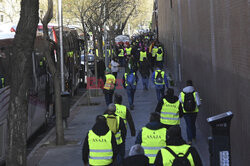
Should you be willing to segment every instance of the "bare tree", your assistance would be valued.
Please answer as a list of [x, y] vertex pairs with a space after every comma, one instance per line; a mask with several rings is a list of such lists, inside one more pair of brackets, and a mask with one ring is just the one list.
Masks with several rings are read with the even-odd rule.
[[[59, 63], [54, 63], [51, 57], [51, 52], [53, 52], [54, 47], [52, 46], [56, 44], [52, 41], [50, 39], [48, 35], [48, 24], [51, 20], [53, 17], [53, 0], [48, 0], [48, 9], [43, 19], [42, 18], [43, 30], [44, 38], [45, 42], [44, 44], [46, 47], [47, 48], [45, 52], [44, 51], [45, 54], [48, 66], [53, 79], [54, 87], [55, 106], [56, 116], [56, 141], [57, 145], [63, 145], [64, 143], [64, 132], [62, 118], [62, 113], [61, 98], [60, 79], [60, 68]], [[54, 43], [52, 44], [49, 43]]]
[[29, 80], [29, 76], [31, 73], [30, 66], [32, 66], [32, 53], [34, 45], [34, 41], [36, 36], [36, 32], [39, 19], [38, 15], [39, 5], [39, 0], [21, 0], [21, 8], [20, 19], [18, 24], [14, 41], [13, 51], [13, 55], [11, 58], [12, 65], [11, 76], [11, 82], [10, 103], [8, 117], [8, 143], [7, 162], [7, 166], [26, 166], [26, 152], [27, 130], [28, 98]]

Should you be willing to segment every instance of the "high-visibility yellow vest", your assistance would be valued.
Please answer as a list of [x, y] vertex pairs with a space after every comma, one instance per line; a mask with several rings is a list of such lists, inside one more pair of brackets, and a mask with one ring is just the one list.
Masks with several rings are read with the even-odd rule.
[[[158, 85], [164, 85], [165, 83], [164, 77], [165, 73], [165, 72], [160, 70], [156, 70], [155, 73], [155, 77], [154, 81], [155, 79], [155, 84]], [[161, 74], [163, 79], [163, 83], [157, 83], [156, 80], [158, 74], [160, 74]], [[161, 73], [159, 73], [159, 72], [160, 72]]]
[[95, 53], [98, 58], [99, 56], [98, 49], [97, 48]]
[[126, 106], [118, 104], [115, 104], [116, 108], [116, 110], [115, 114], [122, 118], [124, 121], [125, 125], [127, 125], [126, 114], [127, 116], [127, 110]]
[[74, 52], [72, 51], [68, 52], [67, 53], [68, 57], [72, 58], [74, 54]]
[[[181, 92], [181, 96], [182, 102], [183, 113], [190, 113], [199, 112], [199, 108], [198, 107], [196, 103], [196, 106], [196, 107], [194, 111], [190, 112], [186, 111], [184, 108], [184, 102], [185, 96], [184, 92]], [[196, 98], [195, 91], [193, 94], [195, 101], [196, 102]]]
[[147, 58], [147, 52], [145, 51], [146, 52], [141, 51], [140, 54], [140, 61], [142, 62], [144, 58]]
[[149, 162], [150, 164], [154, 164], [155, 159], [157, 154], [160, 149], [166, 146], [166, 134], [167, 130], [166, 128], [162, 128], [157, 130], [153, 130], [146, 128], [148, 127], [143, 127], [142, 130], [142, 141], [141, 145], [144, 149], [145, 155], [149, 158]]
[[163, 103], [160, 115], [161, 117], [160, 121], [162, 124], [169, 125], [179, 125], [180, 123], [179, 112], [179, 108], [180, 102], [178, 101], [174, 103], [169, 103], [164, 97], [163, 102]]
[[[162, 158], [163, 166], [167, 166], [172, 165], [173, 161], [175, 158], [167, 149], [163, 148], [162, 150], [161, 148], [161, 152]], [[190, 145], [184, 144], [185, 145], [173, 146], [166, 146], [168, 147], [175, 152], [178, 156], [178, 154], [184, 156], [186, 152], [187, 152], [190, 147]], [[191, 166], [195, 166], [192, 155], [191, 156], [191, 152], [187, 157], [187, 158], [189, 161]]]
[[[124, 74], [125, 82], [125, 87], [129, 86], [128, 85], [127, 80], [128, 73], [126, 73]], [[133, 76], [134, 74], [134, 79], [136, 79], [135, 76], [136, 78], [135, 73], [134, 71]], [[136, 85], [136, 81], [134, 81], [133, 85], [137, 86]]]
[[3, 77], [1, 79], [1, 85], [0, 83], [2, 89], [3, 87], [4, 89], [5, 83], [5, 81]]
[[158, 48], [156, 47], [157, 48], [153, 48], [152, 51], [152, 57], [155, 57], [158, 51]]
[[[114, 132], [116, 140], [118, 146], [119, 145], [123, 142], [121, 135], [121, 130], [119, 129], [115, 134]], [[106, 115], [102, 115], [106, 118], [109, 116], [112, 116], [116, 118], [118, 127], [120, 126], [120, 117], [119, 116], [104, 114]]]
[[104, 87], [104, 89], [109, 90], [113, 90], [115, 86], [115, 80], [116, 82], [115, 76], [111, 74], [108, 74], [104, 77], [106, 77], [106, 81]]
[[89, 153], [89, 164], [92, 165], [108, 165], [112, 163], [113, 161], [112, 156], [113, 158], [112, 141], [112, 132], [109, 130], [106, 135], [100, 136], [96, 135], [91, 129], [88, 134]]
[[161, 54], [157, 53], [156, 54], [156, 61], [162, 61], [163, 59], [163, 51]]
[[124, 50], [122, 49], [118, 49], [120, 50], [120, 54], [119, 52], [118, 57], [124, 57]]
[[128, 48], [126, 48], [126, 53], [127, 55], [131, 55], [131, 52], [132, 48], [130, 47]]

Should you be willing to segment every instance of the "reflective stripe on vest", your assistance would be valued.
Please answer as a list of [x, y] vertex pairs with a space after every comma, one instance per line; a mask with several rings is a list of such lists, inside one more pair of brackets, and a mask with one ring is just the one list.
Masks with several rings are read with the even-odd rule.
[[141, 51], [140, 54], [140, 61], [143, 61], [144, 58], [147, 58], [147, 52], [145, 51], [146, 52]]
[[[181, 97], [182, 103], [183, 113], [190, 113], [199, 112], [199, 108], [197, 107], [197, 103], [196, 106], [195, 110], [191, 112], [187, 112], [184, 108], [184, 102], [185, 96], [184, 92], [181, 92]], [[193, 96], [194, 94], [195, 103], [196, 101], [196, 96], [194, 91]]]
[[162, 124], [169, 125], [176, 125], [180, 124], [179, 113], [179, 108], [180, 102], [178, 101], [174, 103], [169, 103], [164, 97], [163, 102], [163, 103], [160, 115], [161, 117], [160, 121]]
[[106, 77], [106, 83], [105, 81], [104, 89], [109, 90], [113, 90], [114, 88], [115, 83], [116, 79], [115, 79], [114, 75], [110, 74], [108, 74], [104, 77]]
[[[119, 145], [123, 142], [121, 135], [121, 130], [119, 129], [117, 133], [113, 133], [115, 134], [116, 141], [118, 146]], [[119, 116], [115, 116], [117, 120], [117, 124], [119, 128], [120, 125], [120, 117]], [[108, 116], [108, 114], [103, 115], [106, 119]]]
[[121, 51], [118, 55], [118, 57], [124, 57], [124, 50], [122, 49], [118, 49]]
[[[155, 73], [155, 77], [154, 81], [155, 79], [155, 84], [158, 85], [164, 85], [165, 83], [164, 77], [165, 73], [165, 72], [160, 70], [156, 70]], [[157, 83], [156, 80], [158, 74], [161, 74], [163, 79], [163, 83]], [[158, 73], [159, 72], [161, 73]]]
[[[175, 158], [167, 149], [163, 148], [164, 149], [161, 149], [162, 160], [163, 162], [163, 166], [167, 166], [172, 165], [173, 161]], [[183, 157], [187, 151], [190, 147], [190, 145], [183, 144], [185, 145], [175, 146], [166, 146], [169, 147], [174, 152], [178, 155], [182, 154]], [[195, 166], [192, 155], [191, 156], [191, 152], [187, 157], [187, 158], [189, 161], [191, 166]]]
[[162, 148], [166, 146], [166, 134], [167, 130], [166, 128], [162, 128], [157, 130], [152, 130], [145, 127], [143, 127], [142, 130], [142, 142], [141, 146], [144, 148], [145, 154], [148, 158], [149, 156], [149, 163], [152, 164], [154, 163], [156, 155], [157, 155], [158, 151]]
[[156, 61], [162, 61], [163, 59], [163, 52], [160, 54], [157, 53], [156, 56]]
[[130, 47], [128, 48], [126, 48], [126, 53], [127, 55], [131, 55], [131, 52], [132, 48]]
[[118, 104], [115, 104], [116, 108], [116, 110], [115, 114], [122, 118], [123, 119], [126, 126], [127, 126], [127, 119], [126, 121], [127, 110], [126, 106]]
[[[127, 81], [127, 77], [128, 73], [126, 73], [124, 74], [125, 82], [125, 87], [127, 87], [128, 86]], [[133, 84], [136, 85], [136, 81], [135, 80]], [[133, 74], [135, 78], [135, 71]]]
[[155, 57], [156, 53], [157, 55], [158, 48], [156, 47], [157, 48], [153, 48], [152, 51], [152, 57]]
[[95, 134], [91, 129], [88, 134], [89, 152], [89, 164], [92, 165], [108, 165], [112, 163], [113, 162], [112, 157], [113, 157], [112, 144], [111, 142], [112, 138], [112, 133], [110, 130], [106, 135], [102, 136], [99, 136]]

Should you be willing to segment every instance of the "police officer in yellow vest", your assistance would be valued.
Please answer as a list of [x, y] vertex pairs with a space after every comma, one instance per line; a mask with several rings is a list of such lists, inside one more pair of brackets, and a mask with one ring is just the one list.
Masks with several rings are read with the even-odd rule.
[[142, 144], [140, 145], [144, 148], [145, 154], [149, 159], [149, 163], [152, 164], [154, 164], [155, 158], [158, 151], [162, 148], [166, 146], [166, 140], [167, 130], [160, 122], [160, 117], [159, 113], [155, 112], [152, 112], [150, 118], [150, 122], [144, 127], [142, 129], [138, 135], [135, 144]]
[[181, 102], [180, 104], [178, 97], [174, 95], [174, 91], [172, 88], [168, 88], [166, 95], [159, 101], [155, 110], [155, 112], [161, 113], [160, 114], [161, 118], [160, 121], [167, 129], [172, 126], [175, 125], [179, 125], [180, 123], [180, 118], [181, 118], [183, 114]]
[[106, 105], [108, 106], [111, 102], [112, 104], [112, 100], [115, 88], [116, 80], [114, 75], [110, 73], [112, 72], [111, 71], [108, 67], [106, 70], [106, 74], [104, 79], [104, 83], [103, 92], [105, 96]]
[[144, 58], [148, 58], [147, 55], [147, 53], [144, 47], [143, 47], [141, 51], [140, 52], [140, 60], [139, 58], [140, 62], [142, 62]]
[[173, 163], [175, 158], [175, 154], [177, 156], [182, 156], [186, 155], [187, 162], [191, 165], [189, 166], [202, 166], [202, 162], [198, 153], [195, 148], [187, 144], [186, 143], [183, 139], [181, 135], [181, 129], [179, 125], [175, 126], [170, 127], [167, 133], [167, 145], [166, 147], [161, 149], [157, 154], [155, 161], [155, 166], [172, 166]]
[[109, 127], [109, 128], [115, 135], [116, 140], [118, 147], [118, 156], [119, 154], [118, 161], [116, 162], [121, 163], [123, 158], [124, 158], [125, 154], [125, 142], [127, 131], [127, 130], [124, 123], [123, 119], [119, 116], [115, 114], [116, 110], [116, 108], [115, 104], [111, 103], [112, 104], [109, 104], [107, 111], [106, 110], [103, 116], [107, 119], [107, 123]]
[[86, 135], [82, 151], [82, 158], [85, 165], [96, 166], [108, 166], [112, 165], [114, 160], [115, 160], [118, 153], [118, 147], [117, 145], [115, 136], [111, 131], [108, 126], [106, 122], [106, 118], [102, 115], [98, 115], [96, 118], [96, 122], [92, 129]]
[[[193, 84], [192, 80], [187, 80], [186, 83], [186, 87], [184, 88], [183, 89], [179, 96], [179, 100], [182, 104], [183, 111], [184, 115], [183, 116], [185, 120], [186, 124], [187, 133], [188, 143], [191, 144], [196, 141], [196, 128], [195, 124], [198, 111], [199, 113], [199, 108], [201, 104], [200, 98], [198, 94], [198, 92], [196, 92], [193, 86]], [[185, 109], [188, 106], [185, 106], [185, 96], [189, 94], [191, 94], [193, 97], [195, 105], [193, 111], [189, 111]]]

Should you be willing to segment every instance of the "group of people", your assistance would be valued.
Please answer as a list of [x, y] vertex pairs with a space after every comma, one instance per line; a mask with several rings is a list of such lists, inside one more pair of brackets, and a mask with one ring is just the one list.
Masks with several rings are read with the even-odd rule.
[[[128, 47], [123, 49], [119, 49], [117, 56], [111, 60], [110, 68], [106, 68], [104, 82], [103, 90], [108, 108], [102, 115], [98, 115], [94, 126], [88, 133], [85, 139], [82, 152], [84, 165], [107, 165], [140, 166], [153, 165], [157, 166], [180, 165], [200, 166], [202, 163], [199, 154], [192, 145], [196, 140], [196, 128], [195, 123], [200, 104], [201, 106], [199, 95], [194, 89], [192, 81], [188, 80], [185, 86], [178, 97], [174, 95], [174, 89], [168, 87], [167, 75], [163, 69], [163, 49], [156, 41], [155, 45], [150, 45], [151, 49], [144, 43], [149, 43], [147, 38], [143, 37], [133, 42], [132, 48]], [[138, 69], [140, 73], [143, 85], [143, 89], [147, 92], [150, 74], [152, 73], [151, 80], [155, 86], [158, 103], [154, 111], [150, 115], [149, 122], [141, 129], [136, 138], [135, 145], [131, 147], [128, 158], [125, 158], [125, 145], [127, 133], [127, 125], [129, 125], [131, 136], [135, 136], [136, 132], [134, 122], [130, 110], [134, 110], [134, 93], [135, 95], [138, 79], [137, 73]], [[116, 93], [113, 101], [113, 95], [115, 91], [117, 75], [119, 67], [125, 67], [125, 72], [123, 76], [123, 84], [128, 96], [129, 108], [122, 104], [122, 96]], [[184, 117], [186, 123], [187, 137], [187, 143], [181, 136], [180, 117]], [[165, 87], [168, 89], [165, 95]]]

